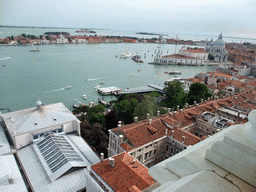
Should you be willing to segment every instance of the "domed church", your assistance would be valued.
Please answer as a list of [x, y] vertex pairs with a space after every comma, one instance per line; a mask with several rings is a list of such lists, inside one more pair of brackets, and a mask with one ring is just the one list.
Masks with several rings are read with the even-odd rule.
[[222, 33], [221, 32], [217, 40], [215, 41], [214, 42], [211, 38], [211, 41], [207, 44], [206, 44], [205, 48], [206, 52], [207, 52], [213, 56], [214, 57], [214, 61], [217, 62], [227, 62], [228, 56], [228, 55], [227, 51], [225, 47], [225, 43], [222, 37]]

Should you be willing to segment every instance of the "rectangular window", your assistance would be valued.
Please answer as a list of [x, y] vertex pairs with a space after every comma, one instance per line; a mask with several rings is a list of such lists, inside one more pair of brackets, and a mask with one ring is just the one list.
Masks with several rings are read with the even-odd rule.
[[175, 148], [171, 147], [171, 154], [173, 154], [174, 149]]
[[151, 157], [152, 153], [152, 151], [150, 151], [149, 154], [149, 159]]
[[138, 161], [141, 161], [141, 154], [138, 158], [137, 156]]
[[156, 155], [156, 151], [157, 151], [155, 148], [154, 153], [154, 157]]
[[145, 157], [144, 160], [146, 160], [148, 156], [148, 153], [145, 153]]
[[169, 145], [167, 145], [167, 152], [169, 152]]
[[38, 135], [33, 135], [33, 139], [38, 139]]

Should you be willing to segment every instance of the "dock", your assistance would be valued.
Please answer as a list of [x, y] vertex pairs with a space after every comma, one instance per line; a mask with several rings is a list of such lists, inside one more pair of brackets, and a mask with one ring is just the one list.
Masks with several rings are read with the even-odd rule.
[[98, 93], [102, 95], [119, 95], [121, 91], [121, 89], [114, 86], [110, 86], [112, 87], [99, 88], [98, 91]]
[[145, 86], [130, 89], [122, 90], [120, 94], [129, 94], [138, 93], [136, 94], [141, 93], [139, 94], [149, 93], [155, 91], [160, 92], [158, 93], [164, 94], [164, 87], [152, 84], [150, 84]]

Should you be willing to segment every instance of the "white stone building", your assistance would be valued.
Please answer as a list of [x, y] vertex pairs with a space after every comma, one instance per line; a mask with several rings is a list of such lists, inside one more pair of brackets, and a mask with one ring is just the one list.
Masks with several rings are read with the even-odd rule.
[[207, 59], [208, 61], [208, 53], [202, 48], [193, 48], [185, 47], [186, 46], [182, 47], [179, 51], [180, 56], [181, 55], [193, 57], [202, 59], [206, 61]]
[[205, 50], [214, 57], [214, 61], [217, 62], [227, 62], [228, 57], [228, 53], [225, 47], [225, 43], [222, 37], [222, 33], [221, 33], [216, 41], [211, 40], [207, 45], [206, 43]]
[[56, 43], [59, 44], [69, 43], [68, 39], [64, 37], [66, 36], [62, 35], [58, 35], [60, 36], [56, 39]]

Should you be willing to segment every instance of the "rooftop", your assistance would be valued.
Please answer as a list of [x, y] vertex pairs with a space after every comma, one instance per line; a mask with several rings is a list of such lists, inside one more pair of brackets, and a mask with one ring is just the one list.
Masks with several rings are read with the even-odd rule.
[[138, 191], [140, 191], [154, 184], [155, 180], [148, 174], [148, 169], [143, 165], [127, 153], [126, 152], [122, 153], [112, 157], [114, 160], [115, 164], [114, 168], [109, 165], [109, 159], [107, 159], [101, 162], [91, 166], [94, 171], [103, 179], [104, 179], [113, 190], [117, 192], [125, 192], [136, 191], [135, 189], [139, 189]]
[[173, 54], [171, 55], [162, 56], [162, 58], [166, 58], [181, 59], [191, 59], [200, 60], [204, 60], [196, 57], [187, 56], [178, 54]]
[[256, 163], [256, 142], [255, 138], [256, 132], [256, 111], [252, 111], [249, 115], [249, 122], [243, 125], [237, 125], [231, 126], [225, 129], [189, 148], [150, 168], [149, 173], [161, 186], [154, 190], [157, 192], [160, 191], [216, 191], [256, 191], [256, 175], [255, 171]]
[[51, 104], [43, 106], [39, 109], [36, 107], [22, 110], [8, 113], [2, 114], [2, 116], [7, 127], [8, 128], [12, 135], [17, 135], [22, 134], [40, 129], [57, 125], [73, 121], [79, 121], [64, 105], [63, 103], [54, 103], [56, 104]]

